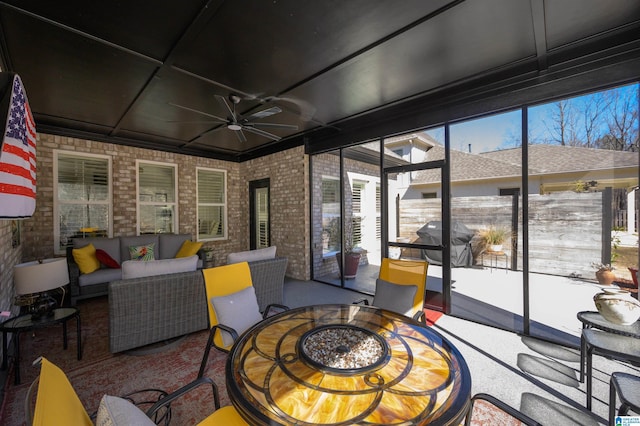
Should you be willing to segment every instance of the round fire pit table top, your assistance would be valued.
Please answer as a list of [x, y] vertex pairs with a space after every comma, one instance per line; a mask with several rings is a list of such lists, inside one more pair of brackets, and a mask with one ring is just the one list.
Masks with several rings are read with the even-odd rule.
[[281, 425], [304, 424], [322, 425], [355, 424], [452, 425], [461, 423], [468, 408], [471, 389], [471, 377], [466, 363], [456, 348], [440, 334], [408, 317], [370, 306], [356, 305], [318, 305], [293, 309], [268, 318], [250, 329], [238, 339], [227, 359], [226, 370], [227, 390], [234, 405], [249, 424], [261, 425]]

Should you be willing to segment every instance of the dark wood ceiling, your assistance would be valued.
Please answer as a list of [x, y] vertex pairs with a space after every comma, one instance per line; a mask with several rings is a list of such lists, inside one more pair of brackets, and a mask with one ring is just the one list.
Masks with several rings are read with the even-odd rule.
[[[291, 146], [342, 137], [353, 130], [396, 118], [394, 126], [419, 127], [417, 111], [442, 99], [471, 94], [484, 98], [480, 89], [498, 85], [517, 93], [514, 79], [526, 86], [533, 76], [537, 85], [551, 74], [555, 80], [575, 76], [605, 53], [609, 61], [627, 65], [623, 78], [637, 77], [640, 25], [640, 2], [628, 0], [401, 0], [274, 0], [88, 1], [13, 0], [0, 2], [1, 69], [21, 75], [39, 131], [208, 157], [240, 161]], [[282, 111], [258, 121], [285, 124], [298, 128], [264, 127], [281, 139], [277, 141], [246, 131], [244, 143], [226, 125], [210, 121], [210, 115], [227, 119], [228, 114], [215, 97], [238, 94], [237, 112], [246, 115], [277, 105]]]

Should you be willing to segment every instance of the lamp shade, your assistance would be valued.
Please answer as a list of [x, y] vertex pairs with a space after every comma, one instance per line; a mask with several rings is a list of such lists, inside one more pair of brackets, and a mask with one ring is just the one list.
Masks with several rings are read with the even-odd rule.
[[14, 277], [15, 291], [17, 295], [22, 295], [42, 292], [54, 289], [65, 285], [69, 283], [69, 277], [68, 273], [67, 262], [65, 258], [57, 258], [53, 259], [47, 259], [40, 261], [33, 261], [15, 265], [14, 270]]

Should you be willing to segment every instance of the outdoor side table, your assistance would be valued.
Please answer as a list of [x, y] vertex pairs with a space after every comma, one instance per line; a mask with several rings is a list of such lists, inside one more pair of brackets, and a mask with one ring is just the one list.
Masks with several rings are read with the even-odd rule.
[[640, 340], [634, 337], [625, 336], [604, 331], [591, 329], [583, 329], [582, 334], [586, 345], [587, 363], [586, 371], [587, 381], [587, 393], [586, 408], [591, 411], [592, 399], [592, 384], [593, 380], [592, 373], [593, 353], [625, 362], [640, 363]]
[[[596, 328], [607, 332], [624, 336], [633, 337], [640, 339], [640, 320], [630, 325], [621, 325], [613, 323], [605, 319], [599, 312], [591, 311], [582, 311], [577, 314], [577, 318], [581, 321], [583, 329]], [[584, 337], [584, 333], [581, 336], [580, 361], [580, 383], [584, 382], [586, 353], [586, 343]]]
[[492, 273], [493, 269], [499, 269], [499, 260], [504, 257], [505, 265], [505, 273], [509, 272], [508, 271], [508, 255], [504, 251], [496, 252], [486, 250], [481, 252], [480, 257], [481, 255], [481, 263], [484, 267], [484, 257], [488, 255], [490, 266], [490, 272]]
[[67, 336], [67, 321], [73, 318], [76, 318], [77, 338], [77, 359], [81, 361], [82, 355], [81, 328], [80, 313], [77, 307], [66, 307], [53, 309], [53, 315], [39, 318], [33, 320], [31, 314], [26, 314], [15, 317], [5, 321], [0, 324], [0, 329], [2, 332], [2, 345], [3, 353], [1, 370], [5, 370], [7, 367], [8, 354], [7, 353], [7, 337], [8, 333], [13, 333], [14, 339], [15, 385], [20, 384], [20, 350], [19, 335], [23, 332], [47, 327], [58, 324], [62, 324], [63, 330], [63, 347], [66, 351], [68, 345]]

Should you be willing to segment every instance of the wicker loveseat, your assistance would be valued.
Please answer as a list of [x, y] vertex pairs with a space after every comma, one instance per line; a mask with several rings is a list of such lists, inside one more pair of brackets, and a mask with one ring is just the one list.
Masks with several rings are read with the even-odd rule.
[[128, 350], [180, 336], [208, 328], [208, 311], [202, 270], [120, 280], [109, 283], [108, 289], [109, 297], [109, 346], [112, 353]]
[[[108, 284], [109, 304], [109, 333], [110, 351], [115, 353], [161, 341], [207, 328], [209, 324], [207, 303], [203, 275], [201, 270], [196, 271], [118, 280]], [[283, 285], [287, 262], [286, 258], [281, 257], [248, 262], [259, 306], [262, 312], [268, 304], [283, 303]]]
[[283, 292], [284, 282], [288, 261], [286, 257], [276, 257], [276, 247], [274, 246], [268, 248], [241, 252], [236, 253], [232, 253], [227, 256], [227, 264], [237, 263], [247, 261], [251, 271], [252, 280], [261, 313], [263, 312], [269, 304], [283, 304]]

